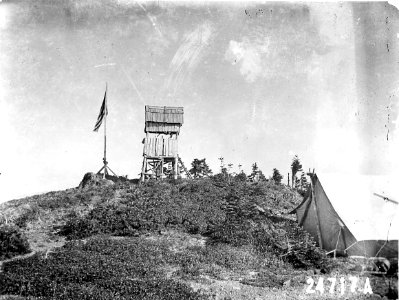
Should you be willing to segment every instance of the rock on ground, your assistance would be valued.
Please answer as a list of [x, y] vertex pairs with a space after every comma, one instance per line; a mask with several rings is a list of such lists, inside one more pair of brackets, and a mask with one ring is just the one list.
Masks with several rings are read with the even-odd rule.
[[101, 175], [88, 172], [90, 173], [86, 173], [83, 178], [79, 185], [79, 188], [83, 189], [87, 187], [100, 186], [107, 186], [115, 184], [110, 180], [104, 179], [103, 179]]

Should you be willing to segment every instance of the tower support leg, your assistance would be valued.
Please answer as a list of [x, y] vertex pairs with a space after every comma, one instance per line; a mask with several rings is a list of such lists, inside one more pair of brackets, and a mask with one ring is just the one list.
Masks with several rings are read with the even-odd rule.
[[143, 158], [143, 162], [141, 176], [141, 182], [144, 182], [145, 178], [146, 168], [147, 163], [147, 159], [145, 155]]
[[178, 162], [177, 157], [175, 157], [173, 163], [173, 171], [174, 169], [173, 173], [174, 179], [177, 179], [178, 177]]
[[163, 180], [164, 175], [163, 171], [164, 165], [164, 160], [165, 159], [161, 158], [160, 165], [159, 176], [160, 180]]

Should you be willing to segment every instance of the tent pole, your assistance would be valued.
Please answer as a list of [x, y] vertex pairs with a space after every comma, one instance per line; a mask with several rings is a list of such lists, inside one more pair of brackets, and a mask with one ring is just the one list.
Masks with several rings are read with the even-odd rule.
[[336, 253], [338, 246], [341, 233], [342, 229], [342, 227], [340, 227], [340, 228], [336, 244], [334, 252], [334, 258], [336, 258]]
[[316, 200], [314, 196], [314, 178], [311, 178], [311, 184], [312, 200], [314, 203], [314, 209], [316, 217], [317, 221], [316, 219], [318, 237], [319, 245], [320, 248], [323, 248], [322, 238], [320, 226], [320, 222]]

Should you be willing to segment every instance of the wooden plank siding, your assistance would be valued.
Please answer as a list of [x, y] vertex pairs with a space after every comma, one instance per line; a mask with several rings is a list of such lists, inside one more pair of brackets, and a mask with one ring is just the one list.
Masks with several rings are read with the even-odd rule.
[[146, 123], [145, 121], [145, 132], [162, 133], [179, 133], [181, 124], [175, 123], [163, 123], [151, 122], [147, 121]]
[[183, 123], [183, 107], [173, 107], [149, 106], [145, 106], [145, 122], [167, 123], [178, 124], [182, 125]]
[[178, 151], [178, 145], [177, 140], [173, 139], [165, 139], [162, 137], [146, 137], [144, 143], [144, 147], [143, 151], [146, 156], [153, 157], [161, 156], [174, 157], [177, 155]]

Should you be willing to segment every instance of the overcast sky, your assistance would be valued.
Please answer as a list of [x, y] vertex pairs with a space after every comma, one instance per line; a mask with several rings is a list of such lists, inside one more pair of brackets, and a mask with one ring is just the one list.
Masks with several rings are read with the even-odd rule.
[[185, 122], [182, 128], [179, 143], [180, 154], [187, 167], [194, 158], [205, 158], [216, 174], [221, 155], [237, 172], [239, 163], [247, 173], [255, 161], [268, 177], [276, 166], [281, 172], [286, 182], [292, 157], [297, 153], [305, 169], [314, 168], [321, 172], [351, 172], [367, 175], [385, 175], [399, 170], [398, 104], [399, 78], [398, 64], [399, 14], [397, 9], [385, 2], [363, 3], [253, 3], [228, 2], [210, 4], [186, 2], [139, 2], [123, 0], [89, 1], [3, 1], [0, 6], [0, 201], [37, 193], [77, 186], [86, 172], [96, 172], [102, 165], [103, 143], [102, 129], [97, 133], [92, 131], [100, 108], [106, 82], [108, 82], [108, 159], [111, 168], [118, 174], [136, 178], [141, 168], [144, 131], [144, 105], [184, 106]]

